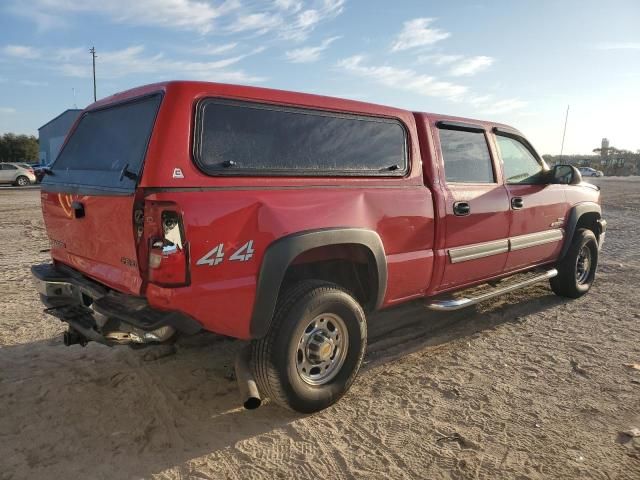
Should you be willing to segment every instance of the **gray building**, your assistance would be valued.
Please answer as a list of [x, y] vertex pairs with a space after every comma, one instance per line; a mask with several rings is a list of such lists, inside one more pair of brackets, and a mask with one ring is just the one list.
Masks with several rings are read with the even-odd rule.
[[57, 156], [68, 132], [82, 111], [79, 109], [68, 109], [38, 129], [39, 135], [39, 158], [40, 164], [47, 164], [52, 162]]

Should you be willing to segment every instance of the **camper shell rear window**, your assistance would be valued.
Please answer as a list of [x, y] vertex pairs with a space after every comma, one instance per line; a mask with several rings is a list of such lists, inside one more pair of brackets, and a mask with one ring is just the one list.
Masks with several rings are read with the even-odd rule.
[[312, 109], [221, 99], [205, 99], [199, 103], [196, 109], [196, 125], [194, 143], [194, 159], [199, 168], [209, 175], [342, 176], [403, 176], [407, 171], [408, 163], [406, 130], [399, 121], [391, 118], [338, 113]]
[[52, 175], [46, 175], [43, 181], [44, 185], [60, 185], [126, 193], [134, 190], [141, 172], [148, 145], [162, 98], [162, 94], [158, 93], [85, 112], [81, 117], [76, 127], [51, 167]]

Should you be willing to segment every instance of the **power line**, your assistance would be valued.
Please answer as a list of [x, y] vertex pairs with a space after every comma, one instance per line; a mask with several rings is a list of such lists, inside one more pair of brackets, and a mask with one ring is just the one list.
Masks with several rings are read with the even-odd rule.
[[93, 45], [89, 51], [92, 55], [93, 73], [93, 83], [94, 99], [94, 103], [97, 99], [96, 80], [95, 59], [97, 58], [95, 48]]

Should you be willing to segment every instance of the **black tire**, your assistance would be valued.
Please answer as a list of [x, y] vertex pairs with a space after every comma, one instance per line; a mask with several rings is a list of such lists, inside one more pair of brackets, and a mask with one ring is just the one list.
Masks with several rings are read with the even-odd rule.
[[[590, 230], [582, 228], [576, 231], [571, 244], [566, 255], [557, 265], [558, 275], [550, 280], [551, 287], [556, 295], [572, 298], [578, 298], [587, 293], [591, 287], [594, 281], [598, 262], [598, 243], [595, 234]], [[580, 265], [579, 263], [584, 254], [584, 249], [588, 249], [589, 261], [588, 268], [579, 269]], [[584, 260], [582, 260], [582, 266], [585, 266]]]
[[[254, 373], [260, 392], [281, 406], [303, 413], [312, 413], [328, 407], [340, 399], [350, 387], [357, 376], [366, 348], [367, 335], [366, 318], [362, 308], [349, 292], [337, 285], [328, 282], [311, 280], [299, 283], [280, 296], [272, 323], [266, 337], [252, 341], [252, 361]], [[333, 377], [322, 384], [316, 385], [309, 384], [300, 371], [302, 343], [305, 335], [309, 331], [307, 326], [323, 315], [336, 316], [341, 319], [341, 328], [346, 329], [347, 335], [343, 337], [347, 346], [341, 365], [335, 367]], [[330, 363], [338, 351], [337, 346], [329, 360]], [[319, 321], [324, 322], [323, 316]]]
[[22, 186], [20, 187], [27, 186], [30, 184], [30, 181], [28, 177], [22, 175], [18, 177], [17, 177], [15, 182], [17, 186]]

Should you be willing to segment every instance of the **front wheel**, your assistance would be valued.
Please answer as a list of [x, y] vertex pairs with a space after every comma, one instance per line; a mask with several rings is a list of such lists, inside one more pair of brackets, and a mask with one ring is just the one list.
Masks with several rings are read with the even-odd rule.
[[334, 284], [320, 281], [304, 281], [280, 296], [272, 324], [266, 336], [253, 342], [253, 369], [260, 391], [280, 405], [302, 413], [310, 413], [321, 410], [333, 404], [343, 396], [356, 378], [366, 349], [366, 319], [362, 308], [349, 292]]
[[16, 184], [21, 187], [26, 186], [30, 184], [30, 180], [25, 176], [19, 176], [16, 180]]
[[578, 229], [575, 234], [570, 247], [567, 253], [557, 266], [558, 271], [558, 275], [550, 280], [551, 288], [557, 295], [572, 298], [577, 298], [587, 293], [591, 287], [595, 278], [598, 261], [598, 243], [595, 235], [591, 230], [585, 229]]

